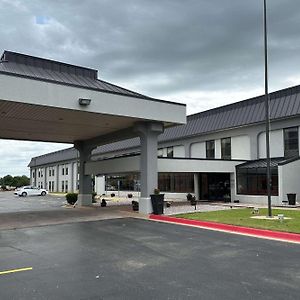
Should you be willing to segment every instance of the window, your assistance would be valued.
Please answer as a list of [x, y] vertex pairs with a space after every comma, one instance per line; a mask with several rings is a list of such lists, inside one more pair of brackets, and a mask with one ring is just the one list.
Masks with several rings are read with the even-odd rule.
[[68, 192], [68, 181], [66, 179], [65, 184], [65, 192]]
[[209, 140], [211, 141], [206, 141], [206, 158], [210, 159], [214, 159], [215, 157], [215, 141], [213, 140]]
[[284, 129], [284, 156], [287, 157], [299, 156], [299, 151], [298, 132], [298, 127], [290, 127], [292, 128], [288, 128]]
[[51, 168], [49, 168], [49, 176], [51, 176]]
[[66, 168], [62, 167], [62, 175], [66, 174], [65, 173], [65, 169]]
[[158, 150], [158, 157], [163, 157], [163, 149], [161, 148], [159, 149]]
[[54, 167], [52, 170], [52, 176], [54, 176]]
[[49, 190], [50, 191], [52, 191], [51, 186], [51, 182], [50, 180], [48, 184]]
[[174, 155], [173, 147], [167, 147], [167, 157], [173, 157]]
[[221, 139], [221, 158], [224, 159], [231, 159], [231, 138], [229, 137], [230, 138], [225, 138]]
[[52, 181], [52, 193], [54, 190], [54, 181]]
[[62, 186], [61, 184], [62, 190], [63, 193], [64, 191], [65, 184], [63, 180], [62, 182]]
[[[266, 168], [237, 168], [237, 194], [254, 195], [267, 195], [267, 185], [266, 172]], [[274, 166], [271, 170], [271, 181], [272, 179], [271, 193], [274, 197], [278, 195], [278, 168]]]
[[68, 175], [68, 167], [66, 167], [65, 170], [65, 175]]
[[188, 193], [192, 193], [194, 190], [194, 175], [191, 173], [159, 173], [158, 176], [158, 188], [162, 191], [167, 192]]

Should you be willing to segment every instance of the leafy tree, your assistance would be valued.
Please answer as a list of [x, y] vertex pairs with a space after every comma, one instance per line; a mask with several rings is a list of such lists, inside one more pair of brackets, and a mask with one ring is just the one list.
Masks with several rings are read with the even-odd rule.
[[18, 187], [31, 184], [30, 183], [30, 179], [26, 176], [25, 175], [21, 176], [14, 176], [14, 177], [10, 175], [7, 175], [2, 178], [0, 178], [0, 186], [11, 186]]
[[3, 177], [3, 185], [8, 186], [13, 186], [13, 180], [14, 180], [12, 176], [11, 175], [7, 175]]

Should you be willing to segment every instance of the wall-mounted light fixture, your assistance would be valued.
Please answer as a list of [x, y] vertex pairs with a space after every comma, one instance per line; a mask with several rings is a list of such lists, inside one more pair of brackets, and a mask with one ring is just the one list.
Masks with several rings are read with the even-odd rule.
[[78, 102], [79, 100], [79, 105], [82, 106], [86, 106], [90, 105], [91, 101], [91, 99], [83, 98], [79, 98]]

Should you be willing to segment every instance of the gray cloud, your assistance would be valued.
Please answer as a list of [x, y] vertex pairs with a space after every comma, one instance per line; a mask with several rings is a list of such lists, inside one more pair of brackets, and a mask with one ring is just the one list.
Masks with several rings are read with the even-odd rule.
[[[102, 0], [70, 1], [46, 0], [42, 1], [0, 0], [0, 49], [8, 49], [99, 69], [101, 78], [154, 97], [183, 102], [187, 103], [188, 112], [192, 113], [259, 94], [263, 92], [263, 11], [263, 1], [217, 0], [152, 0]], [[300, 45], [300, 4], [298, 0], [268, 0], [270, 79], [270, 89], [274, 90], [300, 83], [299, 67], [300, 63], [299, 49]], [[34, 145], [35, 153], [39, 154], [39, 147]]]

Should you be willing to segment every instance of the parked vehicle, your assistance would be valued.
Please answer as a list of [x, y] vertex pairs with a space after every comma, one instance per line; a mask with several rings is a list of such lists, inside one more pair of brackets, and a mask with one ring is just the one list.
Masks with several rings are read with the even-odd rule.
[[39, 196], [44, 196], [49, 193], [48, 192], [46, 189], [42, 189], [37, 187], [31, 186], [26, 186], [19, 188], [13, 193], [16, 195], [25, 197], [28, 196], [36, 196], [41, 195]]

